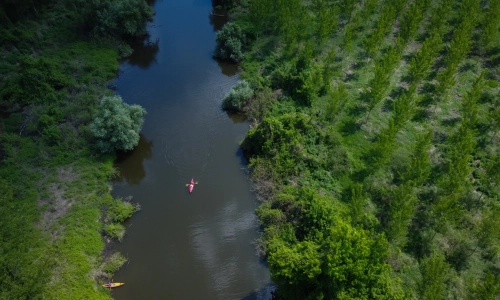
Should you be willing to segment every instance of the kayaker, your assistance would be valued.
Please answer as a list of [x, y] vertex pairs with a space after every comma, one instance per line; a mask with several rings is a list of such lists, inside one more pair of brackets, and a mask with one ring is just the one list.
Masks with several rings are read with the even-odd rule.
[[109, 282], [105, 285], [108, 287], [112, 287], [113, 284], [110, 282]]

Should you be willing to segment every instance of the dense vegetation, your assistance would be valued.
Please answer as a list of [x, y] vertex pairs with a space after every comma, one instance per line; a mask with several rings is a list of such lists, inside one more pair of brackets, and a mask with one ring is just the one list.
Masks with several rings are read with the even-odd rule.
[[[128, 202], [111, 198], [108, 180], [115, 172], [113, 167], [114, 153], [103, 155], [97, 146], [115, 138], [109, 132], [114, 124], [106, 123], [107, 139], [97, 139], [90, 125], [103, 98], [114, 95], [106, 86], [106, 82], [114, 78], [118, 69], [119, 55], [130, 54], [131, 48], [126, 42], [145, 33], [145, 24], [152, 16], [152, 9], [142, 0], [115, 0], [67, 1], [63, 0], [19, 1], [0, 0], [0, 287], [0, 299], [110, 299], [109, 291], [98, 287], [99, 282], [109, 279], [126, 259], [118, 253], [102, 253], [112, 238], [121, 239], [125, 231], [121, 223], [138, 208]], [[121, 104], [122, 111], [128, 112], [133, 122], [127, 122], [131, 129], [139, 130], [143, 109], [126, 107]], [[135, 142], [135, 134], [121, 145], [112, 147], [129, 149]]]
[[[278, 286], [277, 298], [283, 299], [497, 299], [500, 295], [500, 175], [500, 84], [500, 0], [411, 0], [350, 0], [247, 0], [238, 4], [231, 12], [237, 17], [218, 35], [218, 45], [226, 49], [247, 50], [242, 55], [243, 79], [249, 82], [253, 97], [245, 101], [228, 101], [255, 120], [242, 145], [249, 160], [256, 189], [263, 201], [257, 212], [263, 227], [259, 248], [268, 260], [273, 280]], [[245, 38], [236, 44], [233, 32]], [[242, 92], [237, 89], [228, 98], [234, 99]]]

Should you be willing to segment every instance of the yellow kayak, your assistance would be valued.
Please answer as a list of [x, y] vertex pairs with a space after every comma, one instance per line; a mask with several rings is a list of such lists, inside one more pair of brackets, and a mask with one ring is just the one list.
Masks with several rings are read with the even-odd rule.
[[125, 284], [126, 283], [113, 282], [111, 283], [101, 285], [106, 288], [114, 288], [119, 287]]

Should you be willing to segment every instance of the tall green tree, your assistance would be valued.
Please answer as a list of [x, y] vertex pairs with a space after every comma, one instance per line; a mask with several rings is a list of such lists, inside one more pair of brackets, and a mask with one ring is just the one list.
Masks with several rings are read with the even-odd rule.
[[271, 28], [272, 22], [273, 5], [272, 2], [264, 0], [252, 0], [249, 4], [249, 17], [253, 26], [255, 27], [258, 36], [261, 31], [267, 34], [269, 29]]
[[467, 300], [474, 300], [478, 299], [491, 300], [496, 300], [500, 295], [500, 275], [495, 276], [492, 272], [488, 272], [485, 277], [483, 281], [478, 280], [469, 284], [469, 287], [467, 295]]
[[99, 106], [96, 112], [90, 127], [97, 141], [97, 147], [103, 152], [110, 152], [114, 150], [131, 150], [139, 143], [139, 134], [144, 121], [143, 116], [147, 113], [140, 105], [129, 105], [123, 102], [121, 96], [105, 96], [101, 101]]
[[329, 0], [313, 0], [312, 4], [314, 8], [316, 14], [315, 21], [315, 33], [318, 39], [319, 45], [322, 45], [331, 37], [338, 27], [339, 19], [339, 10], [338, 6], [334, 4], [332, 5]]
[[445, 286], [445, 282], [448, 276], [449, 268], [448, 264], [445, 261], [444, 254], [437, 252], [426, 258], [420, 263], [422, 279], [419, 283], [419, 294], [421, 299], [430, 300], [440, 300], [444, 298]]
[[480, 44], [483, 50], [488, 51], [494, 47], [498, 45], [499, 36], [500, 16], [500, 0], [490, 0], [488, 4], [488, 9], [482, 20], [482, 32], [480, 38]]

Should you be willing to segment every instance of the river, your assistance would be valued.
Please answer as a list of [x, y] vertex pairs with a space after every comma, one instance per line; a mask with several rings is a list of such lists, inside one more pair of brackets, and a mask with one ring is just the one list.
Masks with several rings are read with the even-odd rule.
[[[225, 17], [211, 16], [212, 6], [210, 0], [177, 1], [165, 0], [151, 3], [156, 11], [155, 21], [147, 27], [153, 42], [137, 48], [134, 54], [122, 64], [120, 74], [114, 83], [125, 102], [143, 106], [147, 111], [139, 145], [134, 151], [118, 158], [116, 165], [121, 175], [113, 180], [113, 195], [121, 197], [133, 196], [132, 202], [138, 202], [143, 208], [126, 222], [127, 233], [123, 241], [114, 247], [130, 260], [115, 274], [114, 282], [126, 282], [125, 286], [111, 291], [116, 300], [142, 299], [269, 299], [272, 288], [268, 270], [264, 263], [256, 254], [254, 242], [258, 237], [258, 221], [254, 213], [258, 204], [246, 176], [246, 163], [238, 146], [248, 129], [248, 124], [242, 116], [232, 116], [220, 110], [222, 98], [238, 80], [238, 71], [235, 65], [217, 62], [210, 57], [215, 44], [216, 32], [225, 22]], [[198, 182], [191, 195], [186, 185], [193, 178]]]

